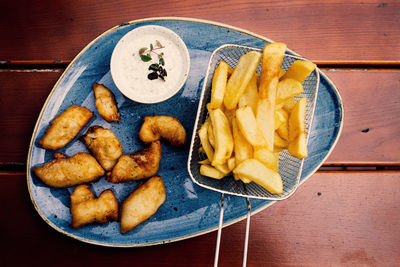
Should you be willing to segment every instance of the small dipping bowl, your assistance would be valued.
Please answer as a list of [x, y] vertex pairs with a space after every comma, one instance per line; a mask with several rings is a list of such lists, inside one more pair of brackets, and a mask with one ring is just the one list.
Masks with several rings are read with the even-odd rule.
[[[117, 88], [128, 98], [136, 102], [148, 104], [157, 103], [167, 100], [176, 94], [183, 86], [188, 78], [190, 67], [190, 58], [188, 50], [184, 42], [176, 33], [169, 29], [161, 26], [152, 25], [138, 27], [130, 31], [120, 39], [113, 51], [110, 64], [111, 74], [113, 80]], [[150, 81], [148, 75], [154, 71], [148, 68], [153, 64], [158, 64], [165, 69], [166, 75], [163, 80], [159, 77]], [[152, 59], [146, 62], [142, 60], [141, 55], [145, 57], [150, 56]], [[160, 55], [163, 59], [164, 65], [160, 64]], [[141, 53], [138, 52], [141, 50], [147, 50]]]

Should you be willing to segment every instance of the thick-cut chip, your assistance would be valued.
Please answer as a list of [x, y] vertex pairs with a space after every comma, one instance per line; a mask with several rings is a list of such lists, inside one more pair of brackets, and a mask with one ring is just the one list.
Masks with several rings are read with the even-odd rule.
[[46, 149], [56, 150], [61, 148], [68, 144], [79, 132], [83, 126], [87, 124], [91, 118], [93, 114], [91, 111], [86, 108], [77, 105], [73, 105], [60, 114], [52, 121], [50, 126], [47, 128], [46, 133], [40, 140], [39, 145]]
[[198, 132], [200, 141], [203, 149], [208, 158], [211, 163], [214, 157], [214, 151], [209, 141], [208, 134], [208, 127], [210, 123], [210, 119], [208, 118], [203, 124], [199, 130]]
[[258, 74], [256, 73], [250, 81], [246, 89], [239, 100], [238, 107], [250, 106], [252, 109], [254, 114], [256, 114], [257, 105], [258, 99], [258, 91], [257, 82]]
[[209, 165], [201, 165], [200, 168], [200, 173], [201, 175], [216, 179], [221, 179], [227, 175], [217, 169]]
[[160, 141], [156, 141], [151, 143], [150, 147], [145, 148], [136, 152], [129, 154], [122, 155], [118, 160], [112, 171], [107, 173], [106, 180], [113, 183], [127, 182], [128, 181], [138, 180], [150, 177], [156, 174], [158, 170], [161, 157], [161, 146]]
[[288, 120], [284, 122], [276, 131], [281, 138], [287, 140], [288, 138], [289, 129], [288, 124]]
[[276, 98], [276, 105], [278, 105], [288, 99], [298, 95], [303, 91], [303, 87], [300, 82], [294, 79], [290, 78], [288, 78], [281, 80], [278, 84], [278, 86]]
[[93, 86], [92, 86], [95, 98], [95, 104], [98, 111], [102, 118], [108, 122], [120, 122], [120, 113], [118, 109], [114, 94], [106, 87], [103, 84], [93, 83]]
[[241, 96], [246, 88], [251, 79], [254, 75], [261, 58], [261, 54], [255, 51], [251, 51], [241, 56], [238, 63], [228, 81], [226, 90], [224, 98], [224, 106], [229, 110], [234, 109], [237, 105]]
[[288, 141], [280, 137], [277, 133], [278, 132], [274, 132], [274, 147], [287, 148], [288, 144]]
[[249, 158], [253, 158], [253, 148], [252, 146], [243, 135], [238, 127], [236, 119], [235, 118], [232, 122], [232, 129], [234, 141], [234, 149], [235, 155], [236, 165]]
[[121, 206], [121, 211], [120, 232], [124, 234], [131, 230], [142, 222], [146, 220], [156, 213], [158, 209], [164, 202], [166, 198], [165, 186], [160, 176], [154, 176], [131, 193], [124, 201]]
[[316, 67], [317, 66], [313, 63], [308, 61], [301, 60], [297, 60], [291, 65], [286, 73], [282, 76], [282, 80], [288, 78], [292, 78], [297, 80], [301, 83], [307, 78]]
[[118, 220], [118, 203], [113, 192], [109, 189], [102, 192], [97, 199], [95, 197], [93, 193], [90, 189], [89, 185], [85, 184], [84, 185], [80, 185], [75, 188], [70, 196], [71, 201], [71, 205], [70, 209], [72, 220], [72, 227], [76, 229], [85, 225], [96, 222], [103, 224], [109, 221], [114, 220], [114, 221]]
[[[215, 141], [214, 132], [212, 124], [213, 123], [209, 123], [207, 129], [208, 139], [210, 144], [214, 149], [215, 145]], [[208, 117], [207, 120], [210, 120], [210, 117]]]
[[263, 50], [262, 66], [260, 79], [259, 92], [261, 98], [265, 98], [270, 99], [271, 103], [275, 103], [275, 99], [279, 78], [280, 68], [285, 52], [286, 48], [286, 44], [282, 43], [272, 43], [265, 46]]
[[228, 71], [229, 67], [227, 63], [223, 61], [220, 61], [219, 64], [214, 73], [212, 81], [212, 87], [210, 104], [210, 108], [214, 109], [217, 108], [221, 107], [223, 100], [225, 94], [228, 76]]
[[307, 157], [308, 152], [307, 151], [307, 145], [305, 131], [306, 104], [307, 100], [304, 96], [297, 103], [293, 109], [289, 119], [289, 138], [288, 151], [294, 156], [298, 158], [303, 158]]
[[286, 111], [289, 113], [291, 113], [292, 110], [296, 104], [297, 103], [295, 99], [294, 98], [290, 98], [286, 100], [279, 105], [280, 106]]
[[42, 166], [38, 166], [33, 168], [34, 173], [46, 184], [53, 187], [62, 188], [95, 181], [99, 178], [104, 175], [105, 172], [93, 156], [84, 152], [80, 152], [67, 159], [62, 153], [56, 153], [55, 156], [57, 158], [47, 163]]
[[279, 194], [283, 192], [283, 185], [281, 177], [278, 172], [274, 171], [267, 167], [256, 159], [247, 159], [241, 163], [232, 171], [240, 177], [244, 177], [259, 185], [263, 187], [273, 194]]
[[233, 151], [233, 145], [234, 147], [233, 139], [230, 126], [228, 120], [223, 112], [219, 109], [215, 109], [210, 111], [211, 122], [213, 126], [214, 135], [215, 141], [215, 146], [214, 157], [212, 161], [212, 166], [223, 164], [230, 158]]
[[265, 145], [268, 149], [272, 151], [273, 150], [274, 138], [274, 130], [275, 112], [274, 103], [271, 103], [269, 99], [265, 98], [264, 99], [260, 99], [258, 100], [256, 117], [257, 124], [265, 140]]
[[278, 171], [279, 161], [279, 153], [276, 153], [272, 152], [265, 148], [263, 148], [256, 150], [254, 153], [254, 158], [261, 162], [262, 163], [267, 167], [277, 172]]
[[308, 154], [306, 136], [305, 132], [301, 132], [294, 140], [290, 141], [288, 145], [288, 149], [289, 153], [295, 157], [300, 158], [306, 158]]
[[289, 118], [289, 142], [295, 139], [300, 133], [305, 132], [305, 126], [306, 108], [306, 104], [307, 100], [306, 97], [302, 97], [304, 98], [299, 99], [292, 111]]
[[139, 132], [139, 137], [142, 141], [146, 143], [150, 143], [163, 138], [175, 146], [181, 146], [187, 143], [187, 138], [185, 129], [178, 119], [174, 117], [170, 116], [149, 116], [144, 118], [144, 121]]
[[288, 116], [289, 116], [287, 112], [283, 109], [276, 109], [275, 112], [274, 128], [275, 130], [279, 128], [280, 126], [288, 121]]
[[100, 126], [93, 126], [88, 129], [85, 135], [82, 136], [81, 139], [85, 145], [91, 152], [97, 160], [106, 171], [110, 171], [116, 163], [118, 159], [122, 154], [122, 147], [119, 141], [113, 132]]
[[246, 139], [252, 146], [257, 147], [263, 147], [266, 145], [266, 141], [261, 131], [254, 115], [252, 111], [251, 107], [247, 106], [248, 107], [244, 107], [237, 109], [236, 114], [236, 120], [239, 128], [241, 132]]

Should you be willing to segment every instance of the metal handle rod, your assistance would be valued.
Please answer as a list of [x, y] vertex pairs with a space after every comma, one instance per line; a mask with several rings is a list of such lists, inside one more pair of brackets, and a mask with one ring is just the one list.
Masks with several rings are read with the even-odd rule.
[[218, 262], [220, 245], [221, 233], [223, 221], [224, 211], [224, 195], [222, 192], [221, 201], [221, 206], [220, 213], [218, 230], [216, 246], [214, 262], [214, 267], [216, 267], [218, 266]]
[[247, 200], [247, 205], [248, 209], [247, 216], [246, 228], [245, 239], [244, 245], [243, 260], [242, 266], [245, 267], [246, 267], [247, 263], [248, 245], [249, 235], [250, 223], [251, 209], [251, 205], [248, 197]]

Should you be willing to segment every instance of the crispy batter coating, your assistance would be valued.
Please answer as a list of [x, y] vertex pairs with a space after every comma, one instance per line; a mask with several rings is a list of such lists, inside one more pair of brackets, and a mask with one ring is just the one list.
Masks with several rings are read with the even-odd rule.
[[120, 113], [118, 109], [114, 94], [106, 87], [103, 84], [93, 83], [93, 90], [95, 97], [95, 104], [99, 113], [103, 119], [107, 121], [108, 122], [120, 122]]
[[168, 116], [153, 116], [151, 117], [145, 117], [144, 122], [139, 132], [139, 137], [143, 142], [148, 143], [161, 139], [161, 137], [165, 139], [175, 146], [179, 146], [184, 145], [187, 141], [186, 132], [184, 128], [178, 119], [174, 117]]
[[155, 141], [148, 147], [133, 153], [129, 154], [122, 155], [118, 160], [112, 171], [107, 173], [106, 180], [113, 183], [117, 183], [130, 181], [143, 179], [155, 175], [158, 170], [161, 157], [161, 146], [160, 141]]
[[91, 126], [87, 131], [80, 139], [91, 152], [100, 164], [106, 171], [110, 171], [116, 163], [118, 159], [122, 154], [123, 150], [121, 145], [119, 141], [113, 132], [100, 126]]
[[68, 143], [77, 135], [84, 125], [86, 125], [92, 117], [93, 113], [89, 110], [87, 108], [76, 105], [73, 105], [60, 114], [52, 121], [50, 125], [47, 129], [45, 135], [39, 140], [39, 145], [46, 149], [56, 150], [62, 148]]
[[62, 153], [55, 153], [56, 159], [53, 160], [41, 166], [34, 167], [33, 170], [36, 175], [46, 184], [53, 187], [61, 188], [73, 186], [79, 184], [96, 181], [99, 178], [104, 175], [105, 172], [93, 156], [84, 152], [80, 152], [66, 159]]
[[153, 215], [164, 202], [166, 198], [166, 196], [164, 184], [160, 176], [154, 176], [145, 183], [131, 193], [124, 201], [121, 206], [120, 231], [123, 234], [131, 230], [135, 227], [142, 222], [146, 220]]
[[71, 205], [70, 210], [72, 217], [72, 227], [75, 229], [91, 223], [96, 222], [104, 224], [112, 220], [118, 220], [118, 203], [113, 192], [110, 190], [106, 190], [101, 193], [97, 199], [93, 193], [90, 189], [89, 185], [85, 184], [76, 187], [70, 196], [71, 201]]

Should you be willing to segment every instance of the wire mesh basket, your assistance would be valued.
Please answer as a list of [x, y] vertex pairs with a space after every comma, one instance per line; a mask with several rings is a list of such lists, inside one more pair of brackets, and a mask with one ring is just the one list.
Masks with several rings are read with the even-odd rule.
[[[193, 181], [200, 186], [212, 190], [227, 194], [245, 197], [272, 200], [281, 200], [286, 198], [293, 194], [299, 184], [304, 160], [294, 157], [285, 149], [279, 153], [279, 173], [281, 176], [283, 184], [283, 192], [280, 194], [272, 194], [264, 188], [253, 182], [246, 184], [241, 181], [236, 181], [231, 175], [219, 180], [207, 177], [200, 174], [200, 166], [199, 161], [206, 159], [206, 155], [198, 151], [201, 146], [201, 144], [198, 132], [202, 124], [204, 123], [208, 116], [206, 105], [210, 101], [211, 93], [212, 78], [215, 70], [218, 64], [221, 60], [225, 61], [231, 67], [235, 67], [242, 55], [252, 51], [257, 51], [263, 53], [261, 49], [231, 44], [227, 44], [216, 49], [212, 54], [209, 63], [200, 100], [190, 148], [188, 163], [188, 171]], [[307, 144], [312, 121], [318, 91], [319, 81], [319, 73], [317, 68], [303, 81], [303, 92], [295, 98], [307, 97], [305, 127], [307, 139]], [[285, 54], [281, 67], [286, 71], [296, 60], [307, 60], [297, 56]], [[261, 72], [261, 62], [257, 68], [257, 72]]]

